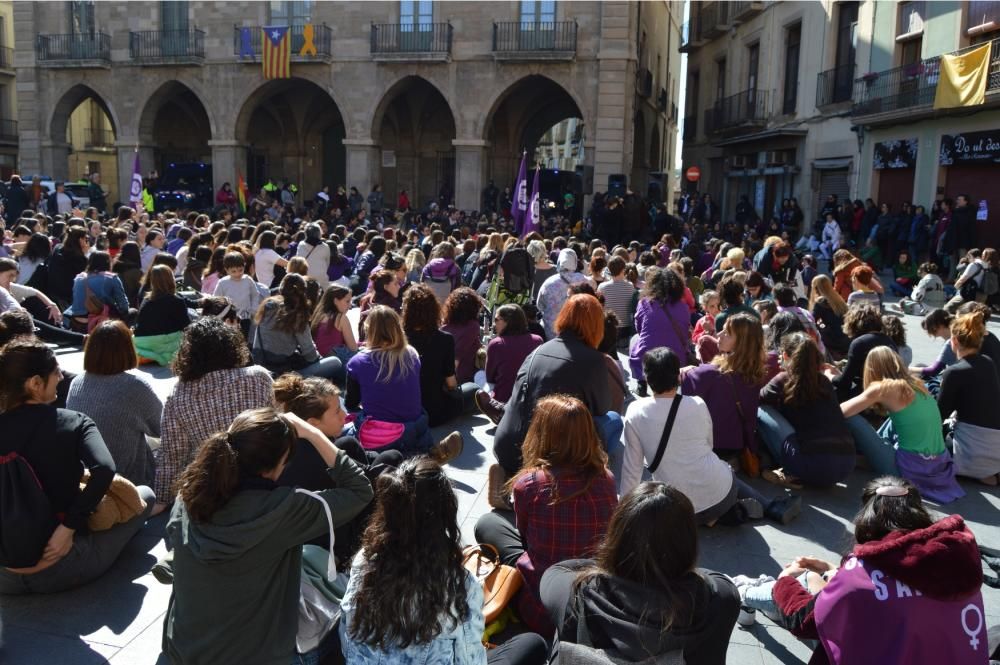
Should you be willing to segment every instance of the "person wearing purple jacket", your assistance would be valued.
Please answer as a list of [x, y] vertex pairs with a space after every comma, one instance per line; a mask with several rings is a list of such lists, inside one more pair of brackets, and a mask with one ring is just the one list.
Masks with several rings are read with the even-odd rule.
[[642, 369], [642, 359], [647, 351], [660, 347], [668, 347], [681, 359], [685, 359], [690, 342], [690, 316], [688, 307], [683, 301], [685, 285], [681, 278], [672, 270], [655, 268], [647, 271], [646, 287], [643, 296], [638, 302], [634, 318], [636, 334], [630, 346], [629, 358], [630, 368], [638, 383], [637, 394], [642, 397], [648, 395]]
[[[989, 660], [987, 626], [981, 590], [983, 579], [979, 550], [975, 537], [958, 514], [934, 522], [926, 510], [916, 486], [900, 478], [885, 475], [867, 483], [862, 496], [862, 509], [854, 520], [856, 545], [837, 565], [809, 557], [800, 557], [786, 567], [772, 589], [779, 621], [799, 638], [820, 640], [809, 665], [844, 665], [867, 664], [891, 665], [986, 664]], [[741, 596], [754, 596], [757, 589], [741, 590]]]
[[452, 291], [461, 285], [461, 272], [454, 260], [455, 250], [454, 246], [448, 242], [442, 242], [435, 246], [431, 253], [431, 259], [424, 268], [422, 272], [422, 281], [449, 282]]

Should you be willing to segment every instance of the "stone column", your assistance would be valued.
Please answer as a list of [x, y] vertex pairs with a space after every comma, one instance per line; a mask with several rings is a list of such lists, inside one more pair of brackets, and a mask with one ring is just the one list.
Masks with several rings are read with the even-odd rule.
[[238, 176], [242, 175], [245, 182], [247, 177], [246, 168], [248, 146], [234, 139], [217, 139], [208, 141], [211, 151], [213, 189], [217, 192], [225, 182], [230, 183], [232, 190], [237, 191]]
[[[72, 145], [64, 141], [43, 141], [41, 144], [41, 167], [40, 174], [45, 175], [49, 175], [55, 180], [59, 180], [66, 181], [69, 177], [69, 167], [68, 162]], [[35, 173], [29, 174], [25, 173], [29, 176]]]
[[486, 151], [489, 146], [487, 141], [476, 139], [456, 139], [451, 142], [455, 148], [455, 206], [461, 210], [482, 210], [482, 193], [485, 186], [487, 159]]
[[[131, 185], [136, 151], [138, 150], [140, 166], [140, 172], [145, 180], [148, 173], [156, 168], [153, 146], [140, 144], [137, 138], [123, 138], [116, 141], [118, 170], [118, 189], [120, 202], [124, 205], [129, 205]], [[115, 203], [109, 200], [109, 204]]]
[[342, 141], [346, 149], [346, 181], [345, 186], [348, 191], [352, 186], [356, 187], [366, 197], [373, 184], [380, 181], [378, 176], [380, 168], [380, 147], [371, 138], [346, 138]]

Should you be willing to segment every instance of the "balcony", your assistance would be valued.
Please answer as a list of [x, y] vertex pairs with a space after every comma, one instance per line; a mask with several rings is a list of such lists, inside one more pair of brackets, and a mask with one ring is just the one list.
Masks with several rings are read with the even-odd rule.
[[111, 149], [115, 147], [115, 138], [114, 133], [111, 129], [84, 127], [84, 149]]
[[723, 35], [730, 27], [729, 17], [730, 11], [730, 3], [722, 1], [716, 2], [707, 2], [702, 5], [699, 17], [701, 29], [701, 35], [708, 40]]
[[41, 34], [36, 36], [36, 61], [39, 66], [57, 68], [110, 68], [111, 60], [111, 39], [108, 34], [99, 32], [86, 34]]
[[[291, 61], [300, 63], [309, 62], [330, 62], [332, 58], [332, 32], [329, 26], [325, 24], [312, 24], [312, 43], [315, 48], [315, 54], [301, 55], [302, 49], [308, 42], [304, 25], [294, 25], [289, 28], [291, 36]], [[234, 26], [234, 55], [238, 56], [243, 62], [259, 62], [263, 48], [262, 41], [263, 37], [262, 30], [263, 26]]]
[[423, 23], [419, 24], [371, 24], [371, 53], [376, 61], [412, 61], [416, 60], [445, 62], [450, 60], [453, 36], [453, 28], [450, 23]]
[[17, 121], [6, 119], [0, 119], [0, 143], [11, 143], [16, 144], [18, 141], [18, 125]]
[[13, 62], [14, 54], [14, 49], [10, 47], [0, 46], [0, 69], [13, 70], [14, 66]]
[[577, 43], [577, 23], [573, 21], [556, 22], [494, 22], [492, 49], [495, 59], [508, 61], [571, 60], [575, 58]]
[[[940, 55], [915, 63], [880, 72], [867, 73], [856, 79], [853, 85], [853, 105], [850, 113], [854, 118], [887, 114], [891, 117], [906, 114], [931, 112], [939, 76]], [[987, 98], [986, 103], [990, 103], [992, 94], [1000, 91], [1000, 38], [992, 41], [988, 76], [986, 88]], [[957, 55], [979, 47], [981, 43], [952, 53]]]
[[851, 100], [854, 83], [855, 64], [848, 64], [821, 72], [817, 76], [816, 107], [820, 108], [846, 102]]
[[651, 97], [653, 90], [653, 74], [647, 69], [641, 67], [637, 73], [636, 86], [637, 92], [641, 97], [647, 98]]
[[767, 91], [750, 89], [717, 101], [713, 107], [705, 111], [705, 127], [706, 133], [732, 135], [747, 133], [758, 130], [766, 126], [768, 115], [768, 96]]
[[734, 24], [738, 24], [749, 20], [762, 12], [765, 4], [761, 1], [754, 1], [739, 0], [729, 3], [730, 8], [729, 12]]
[[129, 33], [129, 54], [132, 63], [142, 65], [201, 65], [204, 61], [204, 31], [195, 30], [163, 30], [133, 31]]

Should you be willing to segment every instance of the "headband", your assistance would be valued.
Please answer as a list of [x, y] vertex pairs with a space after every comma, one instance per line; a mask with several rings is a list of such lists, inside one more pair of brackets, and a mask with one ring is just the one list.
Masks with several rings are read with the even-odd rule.
[[233, 306], [229, 303], [227, 303], [223, 310], [213, 316], [216, 318], [224, 321], [226, 315], [229, 313]]

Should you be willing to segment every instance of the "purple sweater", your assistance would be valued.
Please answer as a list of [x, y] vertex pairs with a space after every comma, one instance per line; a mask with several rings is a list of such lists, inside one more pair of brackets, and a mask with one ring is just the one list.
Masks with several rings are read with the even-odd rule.
[[[718, 451], [737, 451], [746, 446], [756, 453], [757, 447], [755, 434], [760, 385], [750, 385], [734, 373], [723, 374], [715, 364], [703, 364], [687, 372], [681, 383], [681, 391], [683, 395], [702, 397], [708, 407], [713, 423], [713, 448]], [[737, 407], [736, 399], [739, 399], [745, 419], [740, 417], [740, 411]], [[742, 430], [737, 424], [742, 422]]]
[[[396, 423], [407, 423], [415, 421], [421, 416], [423, 409], [421, 399], [420, 374], [420, 359], [413, 350], [413, 368], [408, 372], [398, 371], [390, 382], [376, 381], [380, 368], [371, 351], [365, 350], [350, 359], [347, 364], [349, 386], [348, 392], [353, 393], [351, 382], [355, 384], [360, 394], [360, 401], [366, 417]], [[353, 399], [348, 399], [348, 408]]]
[[649, 350], [663, 346], [670, 347], [684, 365], [687, 349], [690, 342], [690, 316], [688, 306], [682, 301], [665, 305], [647, 298], [641, 298], [638, 303], [634, 319], [637, 336], [630, 349], [630, 368], [634, 377], [638, 380], [643, 380], [642, 365], [642, 357]]

